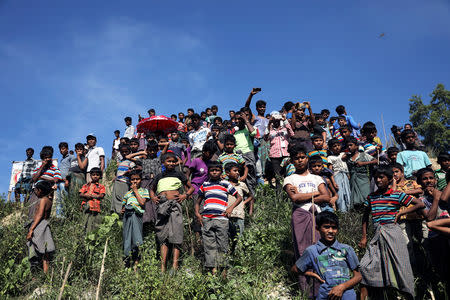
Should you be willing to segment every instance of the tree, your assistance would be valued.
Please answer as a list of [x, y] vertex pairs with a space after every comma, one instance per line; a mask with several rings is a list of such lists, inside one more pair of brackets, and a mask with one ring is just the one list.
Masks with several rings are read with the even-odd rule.
[[446, 152], [449, 150], [450, 132], [450, 91], [445, 89], [444, 84], [438, 84], [431, 94], [431, 99], [429, 104], [424, 104], [420, 96], [415, 95], [414, 94], [410, 100], [409, 106], [410, 120], [416, 132], [424, 138], [423, 142], [428, 148], [432, 148], [440, 152]]

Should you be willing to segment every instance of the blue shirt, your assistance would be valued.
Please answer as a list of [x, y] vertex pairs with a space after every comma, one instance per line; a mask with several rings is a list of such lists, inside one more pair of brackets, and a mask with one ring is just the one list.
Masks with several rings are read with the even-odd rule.
[[398, 153], [397, 157], [396, 162], [404, 166], [404, 172], [406, 178], [410, 178], [415, 172], [432, 164], [431, 163], [426, 153], [422, 151], [416, 150], [405, 150]]
[[[320, 276], [326, 282], [320, 285], [319, 293], [316, 299], [328, 299], [328, 295], [332, 288], [349, 280], [352, 278], [351, 271], [359, 269], [359, 261], [352, 247], [340, 243], [336, 240], [329, 248], [320, 241], [313, 245], [309, 246], [301, 257], [297, 260], [296, 265], [299, 270], [303, 273], [309, 270], [312, 270]], [[356, 292], [352, 289], [344, 291], [342, 298], [346, 300], [352, 299], [356, 299]]]
[[72, 161], [76, 160], [76, 158], [75, 156], [71, 154], [67, 154], [66, 156], [62, 158], [59, 164], [59, 168], [61, 173], [62, 178], [65, 179], [68, 174], [69, 170], [71, 166]]

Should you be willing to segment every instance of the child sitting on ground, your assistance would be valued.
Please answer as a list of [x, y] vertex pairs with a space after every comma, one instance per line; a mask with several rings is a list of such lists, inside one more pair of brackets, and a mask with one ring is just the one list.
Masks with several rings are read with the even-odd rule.
[[102, 218], [100, 215], [101, 210], [100, 209], [101, 200], [104, 198], [106, 191], [105, 186], [99, 183], [100, 178], [101, 180], [102, 174], [100, 168], [95, 167], [90, 170], [91, 178], [91, 182], [85, 185], [80, 189], [79, 194], [82, 199], [81, 207], [85, 217], [85, 231], [87, 234], [97, 229], [102, 222]]
[[[229, 228], [229, 218], [234, 209], [242, 200], [242, 198], [231, 183], [221, 179], [222, 171], [222, 164], [216, 161], [211, 161], [208, 166], [209, 179], [203, 183], [199, 190], [199, 196], [195, 204], [195, 214], [199, 223], [201, 224], [205, 259], [204, 263], [204, 267], [210, 269], [212, 274], [216, 274], [219, 267], [227, 267], [224, 256], [227, 254], [229, 246], [229, 238], [228, 234]], [[228, 199], [228, 195], [235, 196], [237, 200], [229, 206]], [[204, 199], [203, 211], [200, 215], [200, 205]]]
[[[284, 179], [283, 187], [293, 204], [292, 216], [292, 220], [291, 224], [294, 242], [295, 259], [299, 259], [307, 247], [315, 243], [318, 239], [318, 234], [315, 230], [313, 218], [315, 212], [321, 209], [314, 203], [329, 203], [330, 197], [322, 178], [316, 175], [311, 174], [308, 169], [308, 160], [307, 151], [303, 146], [294, 144], [289, 146], [289, 153], [293, 164], [296, 170], [295, 174], [289, 176]], [[301, 290], [305, 292], [311, 296], [313, 293], [309, 284], [310, 280], [301, 274], [298, 279]], [[318, 286], [315, 286], [314, 292]]]
[[315, 244], [308, 247], [300, 258], [296, 262], [292, 269], [295, 272], [300, 272], [307, 276], [311, 276], [321, 282], [316, 299], [320, 300], [337, 299], [356, 299], [356, 294], [353, 288], [361, 281], [361, 274], [359, 271], [359, 261], [352, 247], [348, 245], [339, 243], [336, 239], [339, 229], [339, 220], [337, 215], [331, 212], [325, 211], [320, 213], [316, 217], [316, 227], [320, 235], [320, 240]]
[[55, 252], [55, 247], [51, 232], [49, 225], [49, 221], [52, 205], [52, 198], [48, 196], [54, 191], [52, 182], [42, 180], [35, 185], [34, 192], [38, 199], [38, 201], [29, 208], [29, 216], [33, 217], [30, 221], [28, 233], [26, 239], [28, 240], [27, 245], [29, 254], [28, 255], [30, 262], [32, 268], [42, 266], [44, 273], [48, 273], [49, 263], [51, 256]]
[[[173, 248], [173, 269], [177, 270], [181, 247], [183, 240], [183, 229], [184, 231], [182, 208], [181, 203], [189, 197], [195, 191], [184, 174], [176, 169], [178, 162], [177, 156], [172, 152], [168, 152], [162, 156], [162, 160], [165, 167], [165, 171], [155, 177], [150, 188], [150, 195], [151, 199], [156, 205], [156, 221], [155, 226], [157, 243], [160, 245], [161, 261], [161, 271], [165, 273], [169, 246]], [[185, 193], [182, 192], [185, 188]]]
[[322, 158], [318, 155], [315, 155], [309, 158], [309, 168], [311, 173], [318, 176], [322, 177], [330, 197], [329, 203], [323, 203], [319, 204], [321, 211], [332, 211], [336, 209], [336, 203], [338, 196], [334, 187], [331, 181], [328, 176], [324, 170]]
[[[414, 279], [410, 263], [406, 242], [400, 227], [397, 223], [401, 216], [408, 214], [423, 208], [425, 206], [419, 200], [402, 192], [394, 191], [389, 188], [393, 180], [393, 173], [391, 168], [381, 167], [375, 171], [374, 176], [378, 190], [368, 196], [364, 204], [365, 208], [362, 224], [362, 238], [360, 243], [360, 247], [365, 248], [367, 244], [367, 232], [370, 213], [375, 227], [375, 234], [373, 238], [369, 243], [369, 247], [361, 261], [362, 284], [364, 285], [361, 289], [361, 300], [366, 299], [367, 295], [374, 296], [388, 287], [392, 287], [402, 292], [414, 297]], [[406, 206], [406, 209], [399, 211], [401, 206]]]
[[144, 211], [145, 202], [148, 201], [150, 197], [147, 189], [141, 187], [142, 176], [140, 170], [132, 170], [129, 174], [131, 188], [123, 197], [121, 213], [123, 214], [123, 242], [125, 262], [125, 267], [131, 267], [133, 264], [136, 268], [139, 260], [139, 246], [143, 244], [143, 222], [142, 218]]
[[345, 161], [346, 154], [342, 150], [342, 144], [338, 140], [333, 138], [328, 143], [329, 147], [329, 156], [328, 154], [329, 167], [333, 172], [334, 177], [338, 188], [337, 187], [338, 198], [336, 202], [337, 209], [340, 211], [345, 212], [349, 210], [351, 206], [351, 193], [349, 179], [349, 171], [347, 165]]
[[[230, 223], [229, 225], [230, 229], [230, 237], [232, 241], [232, 253], [236, 243], [236, 237], [242, 235], [244, 231], [245, 223], [245, 205], [253, 200], [253, 196], [244, 182], [241, 182], [239, 174], [239, 165], [233, 162], [229, 163], [225, 164], [225, 172], [229, 182], [232, 184], [242, 198], [243, 200], [240, 204], [235, 207], [231, 214], [229, 219]], [[228, 195], [228, 204], [233, 205], [235, 201], [237, 201], [236, 197], [232, 195]]]

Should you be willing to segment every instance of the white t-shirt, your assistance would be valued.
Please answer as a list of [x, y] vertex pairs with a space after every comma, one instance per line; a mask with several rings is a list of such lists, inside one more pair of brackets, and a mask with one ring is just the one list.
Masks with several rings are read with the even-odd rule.
[[94, 146], [93, 148], [89, 148], [88, 152], [86, 155], [87, 159], [88, 157], [88, 161], [87, 172], [89, 172], [92, 168], [96, 167], [100, 167], [100, 158], [101, 156], [105, 157], [105, 153], [103, 148]]
[[347, 164], [342, 158], [344, 154], [345, 153], [341, 153], [338, 155], [330, 155], [326, 158], [328, 158], [328, 162], [332, 164], [333, 168], [333, 170], [335, 173], [342, 172], [349, 173]]
[[192, 146], [192, 150], [202, 151], [203, 146], [207, 139], [207, 135], [210, 131], [210, 129], [205, 127], [201, 127], [196, 131], [192, 130], [194, 131], [189, 132], [188, 136], [189, 142]]
[[[289, 184], [297, 188], [299, 193], [312, 193], [318, 191], [319, 184], [325, 184], [324, 180], [319, 176], [311, 174], [309, 173], [306, 175], [293, 174], [285, 178], [283, 183], [283, 187]], [[303, 204], [299, 205], [299, 207], [308, 211], [312, 205], [311, 201]], [[315, 207], [318, 212], [320, 212], [320, 208], [316, 205]]]
[[134, 137], [134, 127], [132, 125], [128, 125], [126, 129], [123, 137], [126, 137], [130, 139]]

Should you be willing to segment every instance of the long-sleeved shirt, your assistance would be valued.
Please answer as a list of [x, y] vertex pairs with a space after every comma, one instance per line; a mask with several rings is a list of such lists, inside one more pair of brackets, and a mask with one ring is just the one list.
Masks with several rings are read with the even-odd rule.
[[294, 135], [294, 133], [289, 123], [290, 122], [285, 121], [280, 127], [276, 128], [271, 128], [268, 133], [268, 137], [270, 144], [269, 157], [277, 158], [287, 156], [289, 156], [287, 149], [289, 144], [288, 141], [289, 137]]

